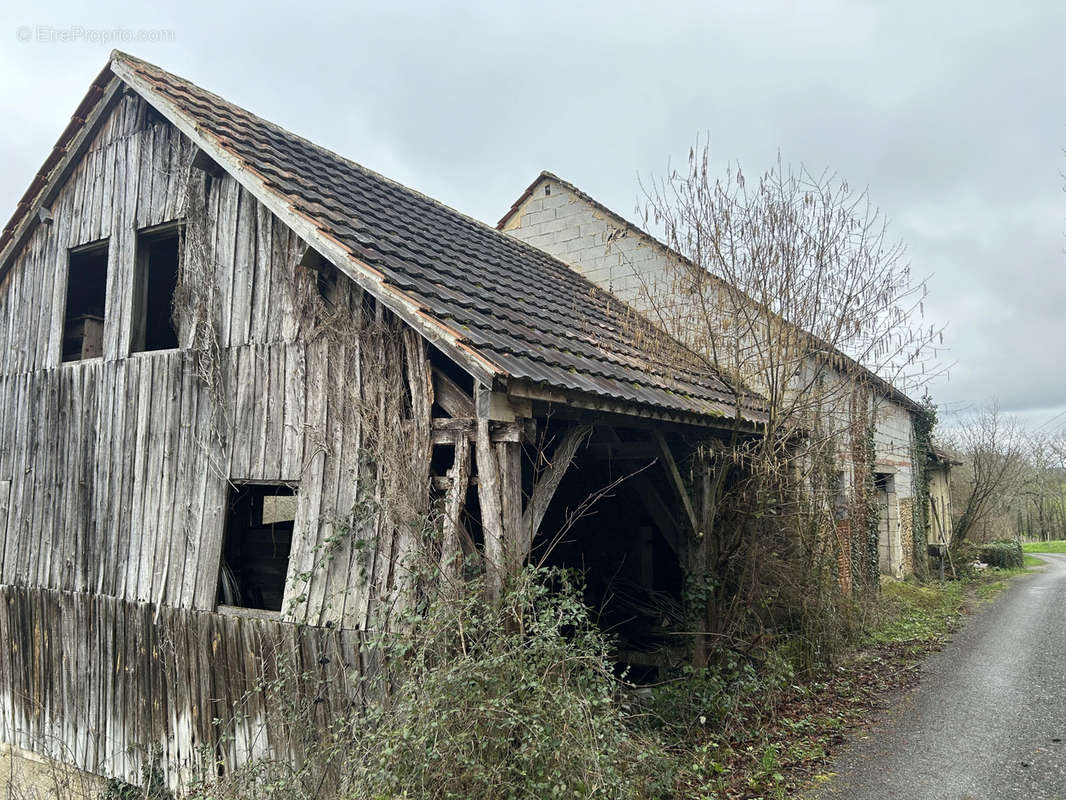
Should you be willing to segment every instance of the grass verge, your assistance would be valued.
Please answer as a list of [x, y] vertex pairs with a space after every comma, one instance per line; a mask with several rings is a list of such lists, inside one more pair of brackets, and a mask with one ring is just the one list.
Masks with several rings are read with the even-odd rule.
[[1027, 553], [1066, 553], [1066, 540], [1053, 540], [1055, 541], [1035, 542], [1027, 542], [1022, 544], [1023, 551]]
[[924, 585], [906, 582], [885, 583], [880, 600], [870, 611], [861, 645], [832, 669], [805, 681], [793, 680], [774, 693], [771, 701], [725, 736], [715, 736], [688, 751], [688, 792], [676, 796], [707, 798], [788, 798], [832, 778], [825, 770], [835, 750], [855, 731], [864, 728], [878, 712], [888, 709], [892, 697], [917, 685], [922, 659], [939, 649], [971, 608], [1001, 592], [1012, 578], [1028, 570], [990, 570], [966, 581]]

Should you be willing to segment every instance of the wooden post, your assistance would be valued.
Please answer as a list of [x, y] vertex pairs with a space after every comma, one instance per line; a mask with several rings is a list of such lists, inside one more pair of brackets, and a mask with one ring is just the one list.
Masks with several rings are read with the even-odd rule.
[[488, 418], [481, 417], [477, 420], [476, 435], [476, 451], [478, 474], [478, 493], [481, 510], [487, 589], [491, 600], [499, 599], [503, 587], [505, 563], [504, 546], [503, 510], [500, 493], [500, 471], [497, 455], [490, 439]]
[[470, 475], [471, 462], [469, 441], [465, 435], [456, 440], [453, 464], [446, 475], [450, 481], [445, 503], [441, 556], [441, 566], [444, 583], [449, 591], [460, 583], [462, 563], [461, 528], [461, 516], [464, 506]]
[[527, 538], [522, 529], [522, 452], [520, 442], [501, 441], [493, 444], [496, 454], [500, 478], [499, 488], [501, 501], [501, 516], [504, 550], [503, 557], [505, 581], [518, 573], [524, 565], [528, 550], [522, 541]]

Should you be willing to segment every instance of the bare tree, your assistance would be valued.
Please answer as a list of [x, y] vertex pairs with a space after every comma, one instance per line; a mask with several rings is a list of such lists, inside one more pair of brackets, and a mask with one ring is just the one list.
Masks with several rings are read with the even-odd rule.
[[885, 382], [902, 389], [915, 389], [933, 377], [942, 330], [922, 323], [927, 284], [913, 278], [902, 243], [890, 236], [886, 221], [864, 192], [856, 192], [833, 174], [790, 169], [779, 163], [751, 184], [739, 168], [730, 168], [720, 179], [711, 175], [708, 148], [691, 151], [687, 173], [675, 172], [645, 188], [644, 222], [663, 230], [668, 245], [683, 255], [666, 273], [644, 282], [644, 290], [658, 322], [716, 369], [760, 391], [769, 403], [771, 446], [777, 447], [799, 430], [810, 433], [813, 417], [852, 393], [855, 378], [868, 379], [859, 364]]
[[[722, 573], [748, 570], [753, 547], [771, 540], [751, 534], [771, 514], [773, 530], [806, 533], [805, 546], [827, 548], [840, 563], [832, 566], [850, 582], [852, 537], [840, 516], [850, 517], [851, 529], [867, 528], [874, 481], [868, 453], [876, 398], [892, 393], [892, 385], [914, 389], [933, 376], [942, 330], [922, 323], [926, 284], [913, 278], [902, 244], [891, 236], [885, 220], [863, 192], [855, 192], [837, 176], [777, 165], [751, 182], [738, 167], [717, 178], [711, 172], [709, 149], [701, 144], [690, 153], [687, 171], [674, 171], [644, 187], [643, 222], [682, 256], [652, 273], [635, 266], [647, 314], [680, 341], [702, 365], [733, 378], [738, 406], [747, 386], [765, 397], [764, 436], [746, 439], [738, 425], [731, 440], [700, 447], [692, 474], [701, 511], [700, 538], [689, 547], [689, 576], [709, 575], [715, 591], [704, 621], [711, 631], [731, 593], [752, 585], [751, 575], [723, 582]], [[727, 493], [733, 495], [727, 524], [720, 524]], [[852, 513], [840, 514], [841, 496], [851, 496]], [[809, 555], [792, 562], [816, 563]]]
[[1024, 457], [1025, 439], [1017, 421], [1001, 412], [997, 403], [993, 401], [989, 406], [970, 415], [953, 428], [951, 435], [952, 443], [964, 461], [964, 468], [954, 471], [953, 478], [961, 486], [960, 501], [956, 506], [959, 515], [954, 524], [953, 543], [959, 544], [967, 540], [1004, 505], [1023, 477], [1026, 465]]

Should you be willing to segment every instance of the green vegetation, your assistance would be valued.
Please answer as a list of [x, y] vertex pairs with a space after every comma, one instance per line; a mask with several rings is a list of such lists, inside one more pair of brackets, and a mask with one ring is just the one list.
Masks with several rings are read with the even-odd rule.
[[785, 635], [721, 642], [703, 668], [682, 667], [651, 688], [637, 689], [612, 664], [610, 638], [598, 629], [573, 574], [529, 567], [497, 605], [488, 603], [476, 592], [438, 598], [421, 606], [410, 635], [377, 640], [384, 667], [379, 678], [364, 687], [365, 704], [323, 729], [313, 704], [291, 710], [291, 733], [313, 743], [314, 759], [304, 766], [261, 762], [190, 787], [196, 800], [241, 800], [264, 796], [264, 786], [275, 799], [319, 796], [339, 800], [377, 800], [388, 797], [428, 800], [475, 797], [537, 798], [628, 798], [632, 800], [786, 798], [825, 774], [825, 762], [846, 732], [863, 724], [889, 693], [910, 687], [917, 681], [916, 660], [941, 644], [962, 615], [969, 596], [991, 597], [1022, 571], [989, 570], [964, 581], [935, 584], [887, 582], [876, 596], [855, 600], [846, 610], [858, 629], [858, 645], [836, 650], [815, 670]]
[[1066, 553], [1066, 540], [1053, 540], [1055, 541], [1032, 542], [1023, 543], [1022, 547], [1025, 552], [1030, 553]]
[[1017, 569], [1023, 567], [1023, 551], [1020, 543], [1014, 540], [1002, 540], [979, 545], [978, 554], [981, 561], [993, 567], [1003, 569]]
[[867, 642], [874, 645], [940, 641], [953, 626], [961, 614], [965, 601], [964, 585], [956, 582], [925, 586], [917, 584], [892, 582], [885, 585], [882, 591], [883, 602], [876, 615], [874, 623], [867, 632]]
[[1045, 562], [1040, 559], [1027, 554], [1023, 558], [1023, 563], [1024, 567], [1029, 568], [1041, 567], [1045, 565]]

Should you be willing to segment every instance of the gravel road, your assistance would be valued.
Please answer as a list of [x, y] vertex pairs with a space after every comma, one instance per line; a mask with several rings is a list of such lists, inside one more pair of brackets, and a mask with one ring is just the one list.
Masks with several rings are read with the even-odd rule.
[[844, 798], [859, 800], [973, 800], [989, 798], [1066, 799], [1066, 555], [1040, 555], [1048, 565], [1040, 572], [1013, 580], [1008, 589], [964, 623], [947, 646], [925, 663], [921, 685], [877, 721], [864, 737], [845, 747], [828, 769], [837, 776], [807, 797], [825, 800]]

